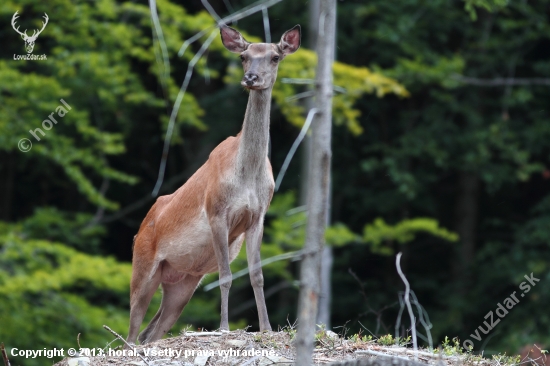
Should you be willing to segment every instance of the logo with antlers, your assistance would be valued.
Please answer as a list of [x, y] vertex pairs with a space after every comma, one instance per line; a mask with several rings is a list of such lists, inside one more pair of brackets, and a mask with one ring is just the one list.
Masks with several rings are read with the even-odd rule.
[[47, 24], [49, 19], [47, 14], [45, 13], [44, 18], [45, 20], [41, 29], [39, 30], [34, 30], [32, 35], [30, 36], [26, 34], [27, 30], [23, 32], [19, 31], [19, 25], [16, 29], [16, 21], [18, 17], [18, 11], [12, 16], [12, 21], [11, 23], [13, 28], [17, 33], [21, 35], [25, 43], [25, 47], [28, 54], [32, 53], [34, 46], [36, 40], [39, 34], [43, 31]]

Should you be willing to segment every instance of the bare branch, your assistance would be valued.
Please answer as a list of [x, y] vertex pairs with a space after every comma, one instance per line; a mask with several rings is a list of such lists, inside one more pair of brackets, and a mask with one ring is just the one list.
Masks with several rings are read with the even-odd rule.
[[[311, 79], [291, 78], [282, 78], [281, 81], [282, 83], [295, 84], [304, 84], [308, 85], [315, 84], [315, 80]], [[337, 92], [343, 93], [347, 93], [347, 91], [345, 88], [335, 85], [333, 85], [333, 90]], [[291, 98], [293, 97], [288, 97]]]
[[[159, 193], [167, 192], [175, 185], [189, 178], [204, 161], [208, 156], [213, 147], [209, 144], [202, 147], [201, 151], [197, 154], [196, 158], [193, 159], [194, 163], [190, 165], [181, 173], [172, 177], [165, 182]], [[92, 224], [103, 224], [115, 221], [120, 219], [140, 208], [154, 199], [150, 194], [148, 194], [128, 205], [111, 215], [100, 219], [96, 222]]]
[[[160, 24], [157, 9], [156, 0], [149, 0], [149, 3], [153, 27], [153, 36], [156, 37], [159, 43], [161, 50], [164, 67], [164, 72], [160, 72], [160, 77], [163, 89], [163, 90], [167, 91], [167, 81], [169, 77], [170, 71], [170, 65], [168, 56], [168, 52], [164, 38], [162, 28]], [[161, 62], [158, 56], [157, 52], [155, 52], [157, 58], [157, 62], [160, 66]]]
[[[293, 284], [285, 280], [265, 290], [264, 294], [265, 300], [280, 291], [289, 288]], [[255, 298], [247, 301], [240, 304], [232, 310], [229, 314], [230, 316], [234, 316], [239, 314], [246, 310], [255, 306], [256, 305]]]
[[293, 157], [295, 152], [299, 146], [306, 134], [312, 121], [314, 116], [318, 111], [316, 108], [312, 108], [309, 112], [307, 116], [306, 120], [299, 134], [286, 157], [280, 172], [277, 177], [275, 184], [275, 191], [278, 191], [280, 185], [288, 167]]
[[267, 7], [263, 7], [262, 10], [263, 23], [264, 27], [265, 37], [266, 43], [271, 43], [271, 39], [270, 28], [268, 12]]
[[[294, 259], [299, 258], [303, 256], [304, 252], [300, 250], [301, 251], [296, 251], [274, 256], [263, 260], [259, 263], [258, 267], [262, 267], [266, 265], [277, 261], [294, 258]], [[253, 265], [252, 268], [248, 267], [236, 272], [232, 276], [232, 280], [243, 276], [247, 274], [252, 270], [257, 269]], [[221, 280], [217, 280], [211, 283], [210, 283], [204, 287], [204, 292], [209, 291], [221, 285]]]
[[[282, 1], [283, 0], [269, 0], [265, 1], [261, 0], [249, 6], [244, 8], [240, 11], [231, 15], [221, 19], [219, 23], [226, 24], [238, 20], [262, 10], [263, 8], [270, 7]], [[217, 26], [211, 26], [194, 35], [194, 36], [185, 41], [177, 54], [181, 57], [184, 53], [188, 46], [196, 41], [213, 29]]]
[[219, 26], [221, 22], [221, 18], [218, 16], [214, 9], [207, 0], [201, 0], [202, 3], [211, 16], [216, 20], [216, 22], [218, 25]]
[[[415, 322], [414, 314], [411, 306], [409, 297], [410, 289], [410, 285], [402, 271], [400, 265], [400, 259], [403, 253], [399, 252], [396, 257], [396, 267], [399, 275], [403, 281], [406, 287], [404, 298], [405, 303], [407, 307], [411, 322], [411, 330], [412, 334], [413, 348], [415, 352], [418, 350], [417, 344], [417, 340]], [[397, 340], [397, 333], [396, 338]]]
[[165, 138], [158, 179], [152, 193], [153, 198], [157, 196], [163, 182], [170, 142], [175, 124], [175, 120], [177, 116], [180, 106], [188, 86], [195, 66], [211, 43], [217, 34], [217, 31], [212, 31], [209, 37], [192, 59], [188, 65], [188, 67], [184, 81], [176, 99], [170, 118]]
[[451, 79], [458, 81], [462, 83], [472, 85], [486, 87], [516, 86], [523, 85], [529, 86], [532, 85], [541, 85], [550, 86], [550, 78], [501, 78], [487, 79], [471, 77], [468, 77], [461, 75], [456, 74], [451, 76]]
[[225, 333], [221, 332], [189, 332], [185, 331], [187, 332], [182, 333], [182, 336], [190, 337], [194, 337], [213, 336], [221, 336]]
[[146, 358], [145, 358], [135, 350], [135, 346], [129, 343], [121, 336], [109, 327], [107, 325], [103, 325], [103, 328], [110, 332], [112, 334], [119, 339], [123, 341], [124, 344], [130, 348], [143, 360], [146, 365], [150, 366], [150, 364]]
[[10, 366], [10, 364], [4, 345], [3, 341], [0, 345], [0, 348], [3, 360], [5, 366]]

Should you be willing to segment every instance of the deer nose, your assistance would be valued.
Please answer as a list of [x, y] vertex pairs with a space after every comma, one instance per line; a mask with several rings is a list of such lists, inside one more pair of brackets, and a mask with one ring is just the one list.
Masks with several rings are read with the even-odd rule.
[[244, 76], [244, 80], [246, 84], [250, 86], [254, 84], [258, 79], [258, 75], [257, 75], [253, 73], [246, 73]]

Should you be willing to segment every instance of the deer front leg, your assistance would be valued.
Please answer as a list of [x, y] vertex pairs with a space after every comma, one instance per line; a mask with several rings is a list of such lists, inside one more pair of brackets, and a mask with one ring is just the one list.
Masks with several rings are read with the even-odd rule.
[[261, 266], [260, 246], [263, 234], [263, 219], [260, 222], [249, 228], [246, 232], [246, 243], [247, 259], [250, 272], [250, 278], [254, 293], [259, 317], [260, 331], [272, 330], [271, 328], [268, 317], [263, 288], [264, 284], [263, 274]]
[[211, 225], [213, 236], [213, 245], [219, 271], [219, 275], [221, 295], [221, 315], [220, 330], [229, 330], [228, 319], [228, 298], [229, 292], [232, 282], [232, 276], [230, 268], [228, 238], [228, 229], [225, 221], [217, 218], [211, 221]]

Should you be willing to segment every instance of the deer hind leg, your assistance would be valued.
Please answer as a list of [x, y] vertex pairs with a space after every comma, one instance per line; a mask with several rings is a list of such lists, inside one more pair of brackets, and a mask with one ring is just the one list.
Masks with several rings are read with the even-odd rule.
[[147, 250], [148, 246], [144, 245], [138, 236], [134, 252], [132, 277], [130, 289], [130, 320], [129, 333], [127, 339], [127, 343], [135, 343], [139, 330], [141, 324], [145, 315], [150, 302], [160, 283], [161, 279], [161, 273], [158, 260], [154, 258], [154, 254], [148, 253]]
[[197, 276], [185, 275], [178, 283], [162, 283], [163, 293], [162, 301], [158, 311], [147, 327], [139, 336], [139, 340], [142, 345], [159, 339], [171, 329], [181, 314], [184, 308], [189, 301], [203, 276]]
[[246, 245], [247, 259], [251, 283], [253, 288], [259, 317], [260, 332], [261, 331], [271, 330], [265, 301], [264, 290], [263, 292], [264, 280], [261, 265], [260, 247], [263, 234], [263, 222], [261, 222], [249, 228], [246, 232]]

